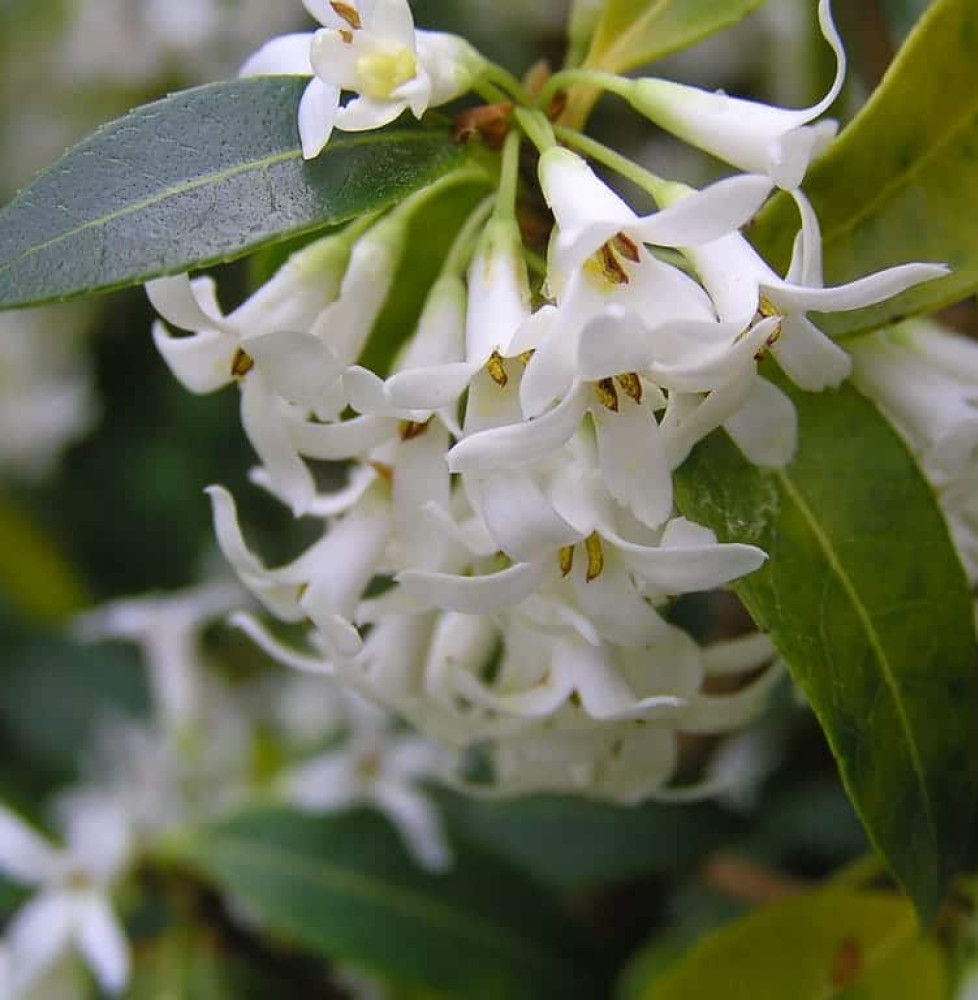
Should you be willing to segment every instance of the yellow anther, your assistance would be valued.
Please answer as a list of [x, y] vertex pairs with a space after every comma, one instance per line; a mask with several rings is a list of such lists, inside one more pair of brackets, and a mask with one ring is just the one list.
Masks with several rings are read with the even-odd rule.
[[535, 352], [532, 348], [519, 354], [517, 358], [524, 366], [528, 365]]
[[356, 64], [357, 80], [361, 94], [376, 100], [388, 100], [396, 89], [414, 78], [417, 74], [417, 63], [415, 55], [408, 49], [402, 46], [389, 49], [367, 52], [358, 59]]
[[405, 421], [400, 424], [399, 431], [400, 439], [405, 442], [413, 440], [425, 434], [429, 428], [430, 420], [418, 423], [418, 422]]
[[390, 465], [383, 463], [370, 460], [369, 464], [383, 481], [390, 485], [393, 481], [394, 470]]
[[600, 537], [597, 533], [592, 533], [585, 541], [588, 562], [586, 576], [586, 582], [590, 583], [595, 579], [601, 575], [604, 567], [604, 558], [603, 549]]
[[559, 548], [558, 559], [562, 577], [567, 577], [573, 569], [574, 557], [574, 546], [567, 546]]
[[771, 347], [779, 341], [782, 333], [782, 327], [780, 322], [766, 339], [766, 346]]
[[348, 29], [339, 29], [338, 33], [341, 39], [345, 44], [350, 45], [353, 43], [354, 35], [352, 31]]
[[637, 403], [641, 404], [643, 396], [643, 388], [641, 380], [636, 373], [623, 373], [616, 376], [615, 380], [621, 389], [626, 395]]
[[619, 232], [612, 240], [611, 243], [615, 251], [628, 260], [634, 263], [638, 263], [641, 260], [639, 246], [623, 232]]
[[309, 589], [309, 583], [301, 583], [297, 588], [296, 597], [297, 601], [301, 601], [305, 596]]
[[584, 270], [601, 284], [617, 287], [628, 283], [630, 278], [616, 255], [610, 242], [605, 244], [585, 261]]
[[358, 30], [362, 27], [362, 22], [358, 11], [354, 6], [335, 0], [331, 0], [330, 5], [333, 11], [353, 29]]
[[600, 403], [607, 409], [613, 412], [618, 412], [619, 408], [619, 400], [617, 391], [614, 382], [613, 378], [606, 378], [599, 381], [594, 384], [594, 389]]
[[503, 358], [497, 351], [493, 351], [486, 363], [485, 368], [487, 372], [492, 379], [500, 388], [504, 388], [508, 383], [508, 376], [506, 372]]
[[239, 348], [234, 355], [231, 366], [231, 374], [234, 379], [242, 379], [251, 371], [255, 364], [253, 359], [243, 350]]
[[759, 299], [758, 310], [763, 317], [768, 318], [779, 316], [780, 314], [778, 309], [770, 299], [762, 295]]

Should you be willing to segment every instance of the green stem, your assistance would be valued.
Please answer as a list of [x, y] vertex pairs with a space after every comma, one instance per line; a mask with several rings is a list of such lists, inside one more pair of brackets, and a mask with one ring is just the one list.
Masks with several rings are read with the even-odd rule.
[[472, 90], [480, 96], [487, 103], [492, 105], [499, 104], [513, 104], [512, 97], [490, 81], [486, 80], [480, 80], [473, 83]]
[[489, 195], [472, 211], [454, 239], [442, 269], [442, 276], [462, 276], [467, 268], [474, 249], [478, 232], [484, 225], [492, 212], [495, 200], [494, 195]]
[[553, 75], [542, 89], [536, 100], [536, 107], [547, 108], [557, 92], [576, 84], [584, 85], [601, 89], [628, 99], [634, 84], [632, 80], [614, 74], [578, 68], [567, 68]]
[[603, 164], [634, 183], [652, 196], [660, 206], [667, 193], [671, 183], [603, 144], [573, 129], [562, 126], [555, 126], [554, 130], [558, 138], [567, 145], [575, 148], [587, 156]]
[[499, 183], [493, 215], [495, 219], [502, 221], [516, 220], [516, 202], [519, 180], [519, 156], [522, 137], [518, 131], [511, 131], [506, 138], [503, 149]]
[[486, 71], [482, 79], [506, 92], [515, 103], [531, 106], [534, 104], [533, 99], [520, 81], [509, 71], [495, 63], [489, 62], [486, 67]]
[[524, 108], [517, 108], [513, 114], [523, 131], [541, 153], [557, 144], [553, 128], [544, 114], [539, 111], [534, 111]]

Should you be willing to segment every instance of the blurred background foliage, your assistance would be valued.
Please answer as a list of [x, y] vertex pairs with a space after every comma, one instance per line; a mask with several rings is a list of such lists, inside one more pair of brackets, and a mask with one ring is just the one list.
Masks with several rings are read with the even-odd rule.
[[[77, 408], [79, 426], [51, 445], [51, 461], [41, 471], [0, 453], [0, 797], [35, 816], [44, 796], [77, 776], [80, 748], [106, 713], [145, 714], [148, 695], [132, 649], [118, 645], [78, 647], [62, 628], [77, 610], [123, 595], [188, 586], [216, 565], [205, 486], [222, 482], [240, 498], [247, 528], [270, 559], [298, 551], [303, 526], [285, 528], [276, 503], [247, 483], [253, 456], [240, 431], [235, 392], [192, 398], [168, 375], [148, 336], [152, 314], [141, 291], [58, 308], [41, 338], [45, 344], [71, 343], [66, 364], [84, 387], [87, 403]], [[648, 982], [708, 931], [757, 905], [819, 882], [867, 850], [863, 835], [838, 782], [825, 742], [809, 713], [786, 691], [764, 725], [744, 738], [743, 753], [771, 762], [739, 801], [623, 808], [552, 798], [493, 804], [438, 793], [453, 838], [493, 854], [553, 892], [593, 946], [598, 984], [591, 995], [640, 998]], [[38, 170], [101, 122], [173, 89], [232, 75], [242, 59], [268, 36], [307, 25], [298, 4], [260, 0], [0, 0], [0, 197], [5, 201]], [[145, 900], [133, 929], [140, 950], [131, 997], [342, 996], [314, 952], [294, 947], [294, 935], [259, 934], [190, 873], [181, 881], [145, 872]], [[741, 25], [659, 65], [664, 75], [797, 106], [822, 94], [832, 64], [812, 27], [812, 0], [771, 0]], [[462, 32], [493, 58], [522, 74], [540, 56], [560, 62], [566, 4], [517, 0], [415, 0], [418, 25]], [[836, 115], [850, 118], [882, 75], [895, 49], [926, 5], [925, 0], [849, 0], [835, 4], [854, 70]], [[606, 100], [598, 105], [593, 131], [664, 174], [707, 180], [712, 168]], [[220, 626], [208, 638], [232, 676], [264, 669], [263, 656]], [[11, 434], [20, 417], [2, 404], [16, 370], [3, 351], [11, 320], [0, 315], [0, 439]], [[226, 267], [218, 277], [225, 306], [244, 296], [260, 265]], [[738, 611], [713, 608], [710, 629], [736, 632]], [[17, 891], [0, 882], [0, 916], [18, 901]], [[391, 996], [429, 996], [393, 985]], [[185, 984], [183, 994], [164, 990], [170, 982]]]

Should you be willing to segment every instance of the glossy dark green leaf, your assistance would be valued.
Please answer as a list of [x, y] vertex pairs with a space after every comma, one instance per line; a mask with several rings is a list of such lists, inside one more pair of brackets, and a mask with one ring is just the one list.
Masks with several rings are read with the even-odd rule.
[[838, 392], [792, 393], [799, 414], [800, 436], [797, 458], [783, 471], [764, 471], [748, 463], [726, 437], [717, 433], [700, 445], [678, 473], [678, 503], [686, 515], [713, 528], [722, 540], [756, 543], [770, 554], [766, 565], [734, 587], [757, 623], [771, 635], [816, 714], [838, 762], [845, 787], [869, 835], [926, 920], [933, 917], [965, 852], [978, 789], [978, 679], [972, 605], [965, 578], [933, 495], [903, 443], [877, 411], [850, 386]]
[[567, 891], [658, 873], [672, 875], [682, 868], [694, 865], [707, 851], [715, 848], [737, 828], [734, 820], [718, 806], [704, 803], [681, 808], [656, 803], [626, 807], [557, 796], [537, 796], [510, 802], [488, 802], [457, 797], [447, 803], [447, 819], [469, 839], [510, 860], [558, 890]]
[[394, 828], [375, 814], [360, 811], [335, 817], [314, 818], [285, 809], [245, 814], [202, 831], [178, 850], [181, 856], [215, 880], [269, 927], [328, 957], [366, 967], [387, 978], [433, 987], [449, 995], [484, 1000], [540, 1000], [590, 995], [571, 932], [551, 898], [524, 875], [474, 848], [457, 847], [454, 867], [443, 876], [424, 872], [408, 857]]
[[613, 72], [624, 72], [690, 46], [711, 34], [735, 24], [763, 4], [766, 0], [606, 0], [585, 65]]
[[[913, 261], [947, 262], [953, 269], [951, 276], [921, 285], [880, 306], [825, 317], [819, 325], [835, 336], [873, 329], [904, 316], [934, 310], [973, 293], [978, 286], [978, 226], [974, 225], [978, 170], [978, 6], [973, 0], [935, 0], [917, 25], [872, 98], [821, 160], [814, 165], [804, 185], [822, 224], [826, 284], [842, 283], [885, 267]], [[786, 264], [799, 219], [791, 198], [781, 193], [759, 217], [753, 235], [760, 249], [778, 266]]]
[[918, 938], [912, 909], [905, 900], [875, 893], [828, 890], [763, 908], [718, 931], [689, 951], [664, 976], [657, 964], [648, 969], [645, 986], [630, 982], [628, 996], [641, 1000], [684, 1000], [702, 997], [722, 997], [726, 1000], [790, 997], [794, 1000], [827, 1000], [848, 997], [864, 1000], [939, 1000], [947, 994], [945, 963], [937, 944]]
[[461, 164], [464, 154], [445, 129], [399, 122], [376, 132], [336, 134], [316, 161], [302, 161], [295, 113], [306, 81], [295, 77], [263, 77], [209, 85], [179, 93], [139, 109], [98, 131], [41, 174], [0, 215], [0, 309], [122, 287], [154, 277], [234, 259], [262, 245], [343, 221], [394, 202]]

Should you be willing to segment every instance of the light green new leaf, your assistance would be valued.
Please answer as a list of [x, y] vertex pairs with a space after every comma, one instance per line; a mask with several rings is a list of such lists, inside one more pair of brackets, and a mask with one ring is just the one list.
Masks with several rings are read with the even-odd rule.
[[337, 223], [393, 203], [461, 164], [464, 154], [445, 129], [405, 123], [366, 133], [337, 133], [316, 161], [302, 160], [297, 125], [297, 106], [306, 81], [296, 77], [265, 77], [201, 86], [140, 108], [95, 133], [42, 173], [0, 213], [0, 308], [10, 308], [137, 284], [150, 278], [231, 260], [266, 244]]
[[735, 24], [761, 5], [766, 0], [606, 0], [585, 64], [589, 68], [619, 73], [638, 67], [690, 46], [711, 34]]
[[793, 1000], [827, 1000], [845, 997], [861, 1000], [942, 1000], [946, 995], [946, 970], [942, 953], [935, 944], [917, 937], [913, 910], [905, 900], [877, 893], [830, 890], [788, 900], [755, 912], [718, 931], [687, 952], [671, 970], [633, 993], [645, 1000], [684, 1000], [695, 997], [721, 997], [725, 1000], [763, 1000], [789, 997]]
[[575, 962], [574, 938], [551, 898], [521, 874], [480, 851], [456, 846], [455, 864], [446, 874], [428, 874], [409, 858], [395, 830], [375, 814], [363, 811], [319, 819], [284, 809], [245, 814], [202, 831], [177, 851], [247, 905], [267, 926], [328, 957], [366, 967], [387, 978], [431, 987], [468, 1000], [540, 1000], [590, 995], [586, 976]]
[[770, 554], [767, 564], [734, 587], [757, 623], [771, 635], [816, 714], [835, 754], [847, 792], [871, 839], [927, 921], [933, 917], [966, 852], [978, 786], [978, 678], [972, 606], [966, 580], [932, 492], [902, 442], [874, 407], [848, 385], [838, 392], [790, 392], [799, 413], [800, 437], [797, 458], [783, 471], [764, 471], [748, 463], [727, 437], [717, 433], [700, 445], [679, 472], [677, 502], [685, 515], [714, 529], [722, 541], [754, 542]]
[[[972, 0], [936, 0], [917, 25], [872, 98], [825, 155], [813, 167], [804, 185], [822, 224], [826, 284], [842, 283], [882, 268], [912, 261], [947, 262], [954, 270], [949, 277], [921, 285], [892, 300], [872, 308], [825, 317], [818, 325], [835, 336], [870, 330], [908, 315], [934, 310], [969, 295], [978, 288], [978, 227], [975, 223], [978, 186], [978, 5]], [[760, 216], [752, 235], [762, 252], [776, 265], [785, 265], [798, 224], [797, 211], [788, 196], [780, 194]]]

